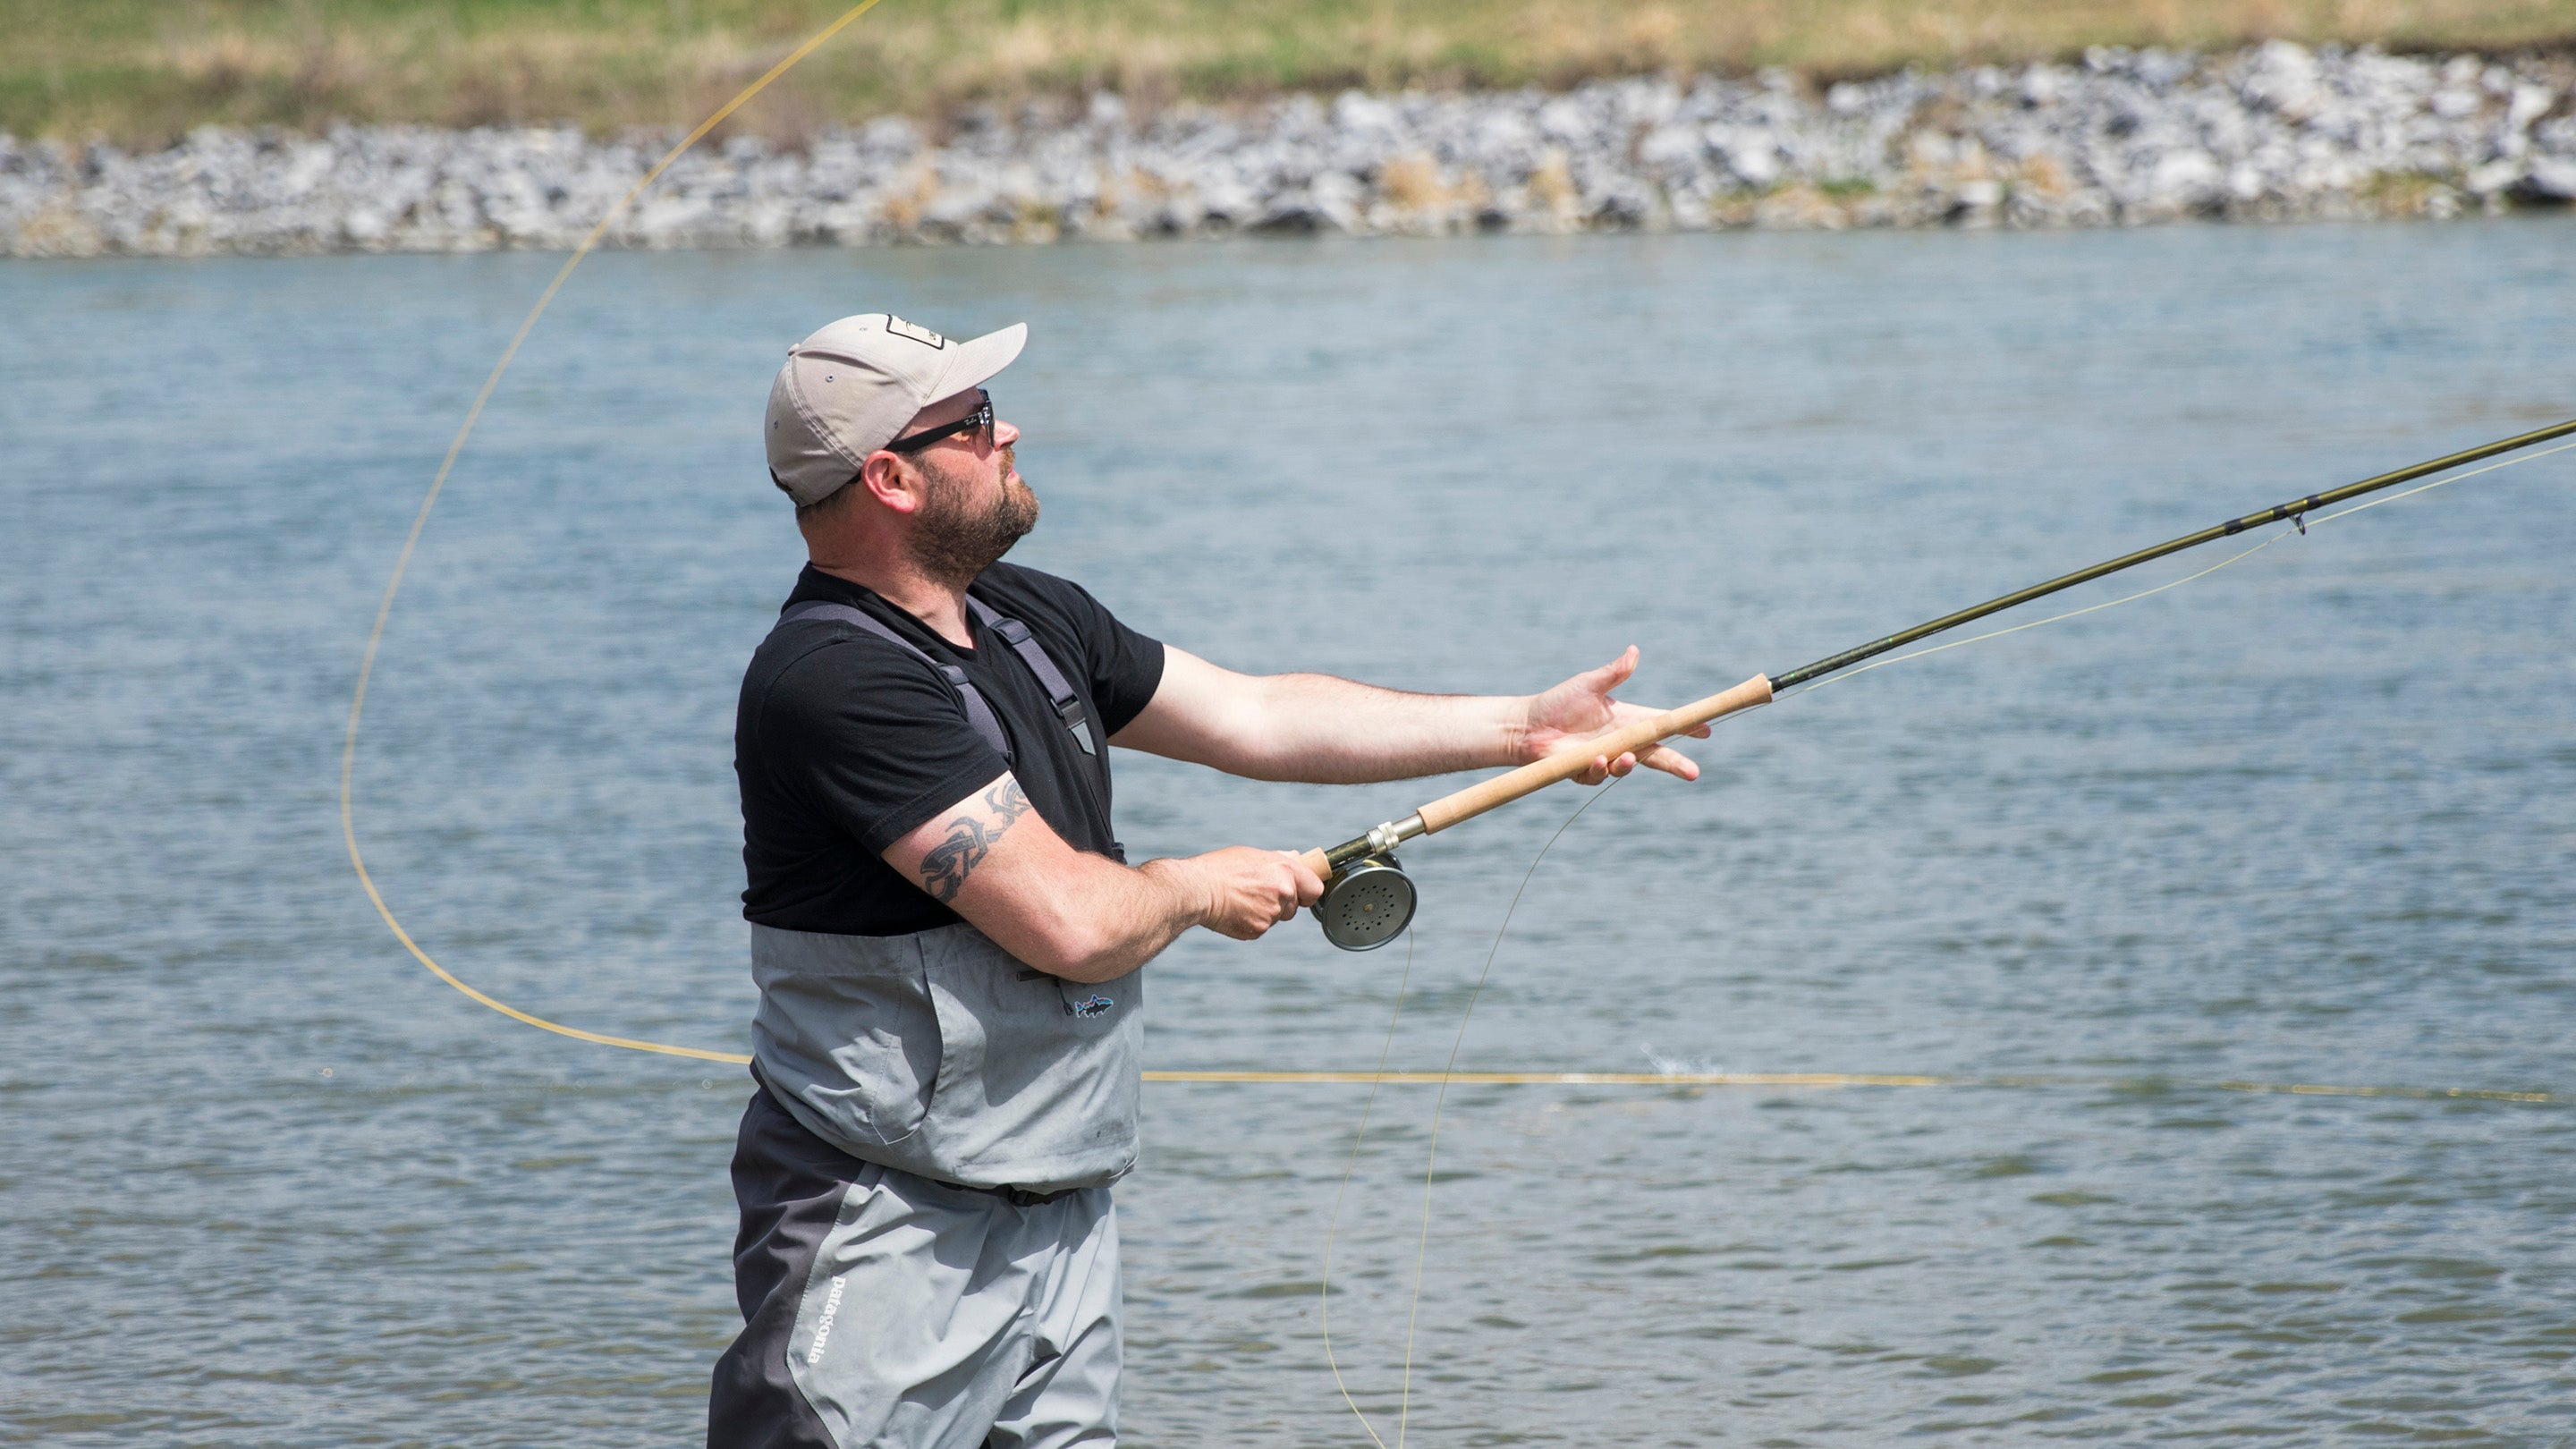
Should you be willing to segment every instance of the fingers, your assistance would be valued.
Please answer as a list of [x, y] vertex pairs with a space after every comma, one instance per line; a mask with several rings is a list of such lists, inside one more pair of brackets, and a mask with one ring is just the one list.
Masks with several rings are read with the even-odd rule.
[[1323, 882], [1295, 851], [1256, 851], [1246, 847], [1234, 847], [1217, 854], [1232, 857], [1226, 904], [1208, 924], [1213, 930], [1239, 941], [1259, 940], [1271, 927], [1294, 918], [1301, 908], [1314, 904], [1322, 894]]
[[1697, 780], [1700, 772], [1696, 762], [1677, 751], [1661, 745], [1650, 748], [1637, 762], [1687, 781]]
[[1207, 865], [1214, 877], [1214, 896], [1202, 925], [1234, 940], [1257, 941], [1278, 923], [1292, 919], [1303, 905], [1310, 904], [1321, 895], [1322, 883], [1297, 853], [1236, 845], [1192, 860]]
[[1686, 781], [1695, 781], [1701, 772], [1697, 763], [1684, 754], [1661, 745], [1655, 745], [1642, 754], [1624, 753], [1615, 759], [1598, 756], [1581, 772], [1572, 777], [1576, 783], [1589, 786], [1600, 784], [1611, 778], [1624, 778], [1641, 765], [1670, 774]]
[[1297, 902], [1303, 905], [1312, 905], [1319, 899], [1323, 889], [1323, 880], [1304, 861], [1302, 855], [1296, 852], [1282, 852], [1288, 859], [1292, 872]]
[[1576, 783], [1587, 785], [1599, 785], [1609, 778], [1626, 776], [1637, 766], [1638, 758], [1634, 753], [1624, 753], [1614, 759], [1597, 755], [1589, 766], [1573, 777]]
[[1604, 697], [1633, 675], [1639, 656], [1638, 648], [1633, 645], [1609, 663], [1579, 674], [1547, 693], [1552, 696], [1571, 689], [1582, 694]]
[[1630, 715], [1631, 709], [1613, 700], [1610, 693], [1634, 675], [1641, 653], [1633, 644], [1611, 662], [1576, 675], [1528, 699], [1523, 744], [1529, 759], [1541, 758], [1555, 750], [1564, 739], [1593, 733]]
[[1585, 687], [1593, 693], [1607, 694], [1632, 676], [1638, 664], [1640, 652], [1637, 646], [1631, 645], [1617, 658], [1605, 665], [1578, 676]]
[[1285, 868], [1272, 884], [1274, 923], [1293, 919], [1301, 907], [1313, 905], [1322, 895], [1323, 881], [1303, 860], [1301, 852], [1281, 851], [1276, 853]]

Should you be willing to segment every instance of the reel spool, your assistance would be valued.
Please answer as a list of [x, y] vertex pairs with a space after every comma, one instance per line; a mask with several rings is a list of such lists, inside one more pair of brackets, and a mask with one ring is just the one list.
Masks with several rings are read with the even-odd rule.
[[1416, 887], [1390, 854], [1373, 853], [1357, 857], [1331, 874], [1313, 911], [1329, 942], [1342, 950], [1358, 952], [1378, 948], [1401, 934], [1414, 915], [1417, 902]]

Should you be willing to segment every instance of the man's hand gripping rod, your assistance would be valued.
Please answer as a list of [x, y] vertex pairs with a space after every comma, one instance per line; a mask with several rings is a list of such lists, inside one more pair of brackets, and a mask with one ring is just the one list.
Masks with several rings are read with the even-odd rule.
[[1611, 732], [1587, 738], [1571, 748], [1479, 782], [1423, 806], [1410, 816], [1377, 826], [1364, 835], [1332, 847], [1304, 852], [1303, 862], [1327, 882], [1314, 911], [1329, 941], [1352, 951], [1374, 949], [1399, 935], [1415, 913], [1415, 888], [1392, 858], [1394, 847], [1416, 837], [1437, 832], [1585, 771], [1597, 760], [1635, 753], [1723, 716], [1771, 701], [1772, 681], [1759, 674], [1733, 688]]

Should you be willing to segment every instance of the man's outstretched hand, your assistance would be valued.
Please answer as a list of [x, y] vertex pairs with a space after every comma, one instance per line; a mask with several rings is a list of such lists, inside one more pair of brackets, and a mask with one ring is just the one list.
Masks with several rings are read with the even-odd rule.
[[[1529, 699], [1520, 745], [1523, 763], [1574, 749], [1582, 739], [1659, 714], [1659, 711], [1613, 700], [1611, 693], [1634, 673], [1640, 653], [1633, 645], [1611, 663], [1580, 674]], [[1695, 761], [1659, 743], [1640, 754], [1622, 753], [1614, 759], [1602, 755], [1574, 779], [1579, 783], [1594, 786], [1613, 776], [1625, 776], [1640, 764], [1692, 781], [1700, 774]], [[1694, 737], [1706, 738], [1710, 729], [1704, 724], [1688, 732]]]

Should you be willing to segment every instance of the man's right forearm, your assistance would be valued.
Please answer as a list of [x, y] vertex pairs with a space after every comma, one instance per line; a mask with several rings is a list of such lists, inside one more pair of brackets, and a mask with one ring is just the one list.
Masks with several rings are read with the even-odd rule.
[[1194, 925], [1240, 940], [1255, 939], [1317, 898], [1323, 884], [1293, 853], [1236, 846], [1194, 857], [1156, 859], [1132, 870], [1096, 856], [1082, 856], [1083, 869], [1059, 873], [1056, 880], [1073, 888], [1058, 895], [1060, 913], [1033, 944], [1044, 956], [1023, 956], [1030, 964], [1068, 979], [1089, 982], [1110, 980], [1139, 968]]
[[1213, 892], [1187, 859], [1154, 859], [1132, 869], [1101, 856], [1085, 856], [1083, 865], [1058, 876], [1059, 896], [1053, 919], [1038, 924], [1025, 950], [1001, 942], [1033, 967], [1069, 980], [1090, 983], [1108, 981], [1132, 972], [1160, 953], [1184, 932], [1207, 921]]
[[1034, 811], [1015, 779], [1005, 773], [926, 822], [885, 850], [887, 862], [1026, 964], [1059, 977], [1084, 982], [1107, 981], [1134, 971], [1196, 925], [1239, 939], [1253, 939], [1318, 896], [1322, 883], [1291, 854], [1236, 846], [1186, 859], [1158, 859], [1136, 868], [1072, 848]]

